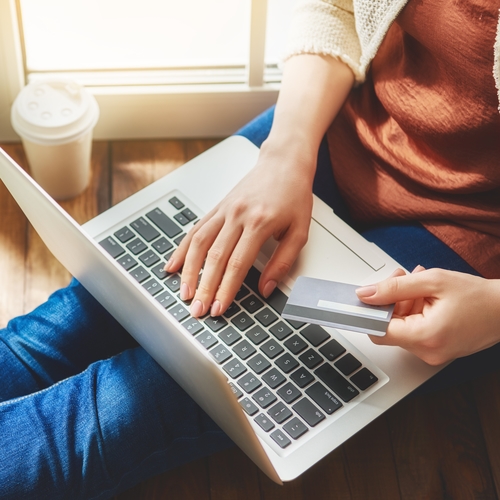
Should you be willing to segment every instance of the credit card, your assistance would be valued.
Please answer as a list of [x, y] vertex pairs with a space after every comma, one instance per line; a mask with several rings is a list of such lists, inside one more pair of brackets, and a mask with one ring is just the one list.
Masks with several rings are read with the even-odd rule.
[[385, 335], [394, 310], [394, 304], [383, 306], [368, 305], [360, 301], [354, 291], [360, 287], [355, 285], [300, 276], [296, 281], [282, 313], [283, 318], [311, 323], [330, 327], [339, 328], [379, 336]]

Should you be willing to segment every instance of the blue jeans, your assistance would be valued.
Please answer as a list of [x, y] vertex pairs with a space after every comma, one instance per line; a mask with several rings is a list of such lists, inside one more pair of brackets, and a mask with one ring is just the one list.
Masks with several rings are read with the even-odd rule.
[[[0, 335], [0, 499], [99, 499], [108, 498], [156, 474], [231, 446], [232, 442], [213, 422], [98, 303], [77, 281], [73, 280], [69, 286], [54, 293], [47, 302], [28, 315], [13, 319]], [[473, 272], [461, 258], [417, 224], [366, 229], [363, 233], [408, 268], [416, 265], [448, 267], [466, 272]], [[435, 389], [493, 369], [499, 354], [493, 348], [455, 363], [441, 373], [448, 373], [430, 388]], [[335, 187], [326, 144], [321, 144], [315, 192], [333, 206], [338, 214], [349, 221], [349, 215]], [[267, 137], [272, 121], [272, 109], [238, 132], [259, 145]], [[418, 248], [417, 254], [412, 254], [412, 248]]]

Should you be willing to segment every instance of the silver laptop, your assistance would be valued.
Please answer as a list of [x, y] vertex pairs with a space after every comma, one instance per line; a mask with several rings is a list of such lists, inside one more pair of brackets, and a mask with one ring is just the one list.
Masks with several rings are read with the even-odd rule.
[[0, 177], [53, 254], [130, 333], [269, 477], [278, 483], [294, 479], [438, 371], [400, 348], [376, 346], [363, 334], [284, 320], [280, 314], [296, 278], [301, 275], [362, 285], [387, 278], [399, 265], [394, 260], [339, 219], [326, 204], [315, 196], [308, 242], [285, 280], [267, 301], [258, 294], [257, 284], [261, 270], [274, 249], [272, 240], [265, 245], [228, 312], [223, 317], [194, 319], [189, 314], [189, 306], [179, 299], [180, 276], [165, 274], [163, 266], [170, 253], [199, 218], [213, 208], [256, 163], [259, 150], [244, 137], [229, 138], [80, 227], [9, 157], [0, 149]]

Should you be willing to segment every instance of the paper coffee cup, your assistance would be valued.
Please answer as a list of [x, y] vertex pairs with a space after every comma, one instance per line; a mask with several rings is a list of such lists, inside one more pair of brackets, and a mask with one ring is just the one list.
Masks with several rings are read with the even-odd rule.
[[64, 79], [59, 80], [37, 80], [24, 87], [15, 100], [11, 112], [11, 120], [13, 128], [21, 137], [33, 177], [53, 198], [61, 200], [73, 197], [81, 193], [88, 185], [90, 178], [90, 162], [92, 139], [92, 131], [99, 118], [99, 109], [96, 100], [86, 89], [72, 81]]

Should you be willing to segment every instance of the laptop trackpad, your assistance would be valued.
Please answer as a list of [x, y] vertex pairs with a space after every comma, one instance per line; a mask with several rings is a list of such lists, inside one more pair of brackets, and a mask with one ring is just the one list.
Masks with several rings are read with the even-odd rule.
[[[374, 269], [372, 268], [347, 246], [312, 219], [310, 227], [308, 242], [301, 252], [289, 275], [289, 279], [284, 282], [291, 288], [296, 278], [302, 275], [321, 279], [353, 284], [357, 285], [363, 283], [366, 278], [374, 273]], [[278, 243], [271, 238], [263, 245], [262, 252], [269, 260]]]

